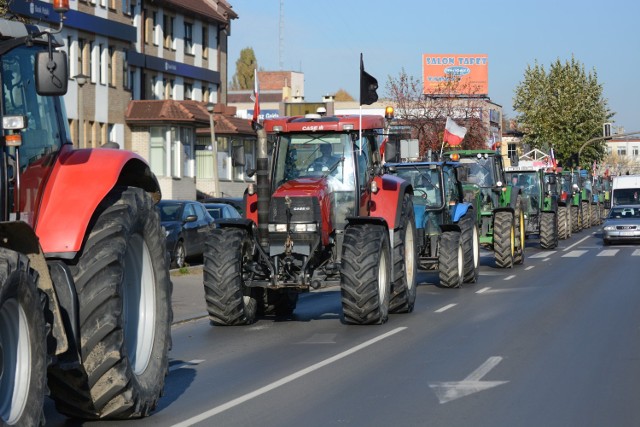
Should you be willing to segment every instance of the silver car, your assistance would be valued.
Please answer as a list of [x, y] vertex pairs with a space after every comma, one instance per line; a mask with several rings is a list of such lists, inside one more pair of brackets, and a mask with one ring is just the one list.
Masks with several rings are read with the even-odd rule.
[[609, 214], [604, 223], [602, 231], [603, 240], [603, 244], [607, 245], [616, 241], [640, 240], [640, 205], [618, 205], [612, 207]]

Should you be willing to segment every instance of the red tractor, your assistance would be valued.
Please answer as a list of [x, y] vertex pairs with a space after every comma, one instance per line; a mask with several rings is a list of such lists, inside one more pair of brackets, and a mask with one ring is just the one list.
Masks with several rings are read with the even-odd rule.
[[[204, 285], [209, 316], [214, 325], [240, 325], [254, 323], [258, 314], [292, 315], [299, 293], [331, 285], [340, 285], [344, 323], [354, 324], [380, 324], [386, 321], [389, 313], [412, 311], [416, 296], [416, 236], [411, 186], [401, 178], [384, 174], [379, 149], [387, 122], [380, 116], [326, 116], [310, 115], [266, 120], [258, 135], [256, 186], [250, 185], [245, 194], [245, 217], [240, 220], [221, 221], [206, 245], [204, 257]], [[233, 153], [237, 164], [244, 164], [244, 154]]]
[[[74, 149], [70, 139], [62, 96], [67, 90], [68, 75], [66, 54], [55, 49], [60, 43], [54, 31], [0, 18], [0, 79], [2, 127], [0, 139], [0, 425], [36, 426], [44, 424], [43, 407], [45, 394], [49, 394], [60, 412], [75, 418], [96, 419], [125, 419], [146, 416], [154, 409], [163, 389], [171, 340], [171, 287], [165, 250], [164, 234], [154, 206], [160, 195], [158, 182], [143, 159], [132, 152], [114, 149]], [[56, 2], [56, 9], [63, 12], [69, 5]]]

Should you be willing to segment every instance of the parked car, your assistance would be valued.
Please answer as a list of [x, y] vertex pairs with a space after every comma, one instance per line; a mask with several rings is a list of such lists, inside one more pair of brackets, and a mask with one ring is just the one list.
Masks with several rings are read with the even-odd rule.
[[205, 242], [209, 232], [215, 227], [215, 222], [202, 203], [196, 201], [178, 200], [161, 200], [157, 205], [162, 224], [166, 232], [166, 245], [171, 261], [172, 268], [180, 268], [185, 266], [185, 261], [190, 258], [202, 257], [204, 250]]
[[228, 204], [234, 207], [239, 213], [242, 216], [244, 212], [244, 199], [241, 197], [216, 197], [212, 198], [208, 198], [200, 201], [203, 203], [223, 203]]
[[223, 203], [203, 203], [207, 211], [215, 220], [231, 218], [242, 218], [241, 214], [231, 204]]
[[604, 246], [614, 242], [619, 241], [640, 240], [640, 205], [619, 205], [611, 207], [610, 211], [603, 225], [602, 233]]

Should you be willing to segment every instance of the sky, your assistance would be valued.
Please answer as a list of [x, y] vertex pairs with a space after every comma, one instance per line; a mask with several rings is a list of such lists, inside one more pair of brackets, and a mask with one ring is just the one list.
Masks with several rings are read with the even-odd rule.
[[640, 0], [613, 0], [605, 1], [583, 0], [486, 1], [372, 0], [228, 0], [240, 18], [232, 21], [229, 42], [229, 77], [235, 73], [235, 64], [242, 49], [251, 47], [256, 55], [259, 68], [266, 71], [298, 71], [304, 73], [306, 102], [321, 101], [322, 96], [344, 89], [357, 100], [359, 95], [359, 68], [360, 52], [364, 57], [365, 70], [379, 81], [378, 95], [384, 98], [389, 77], [397, 78], [403, 70], [409, 75], [422, 79], [422, 54], [487, 54], [489, 62], [489, 98], [502, 107], [506, 117], [516, 118], [512, 107], [515, 88], [523, 81], [526, 67], [537, 62], [547, 69], [558, 59], [563, 63], [573, 57], [582, 64], [587, 72], [595, 72], [611, 111], [615, 112], [614, 127], [623, 127], [625, 132], [640, 131]]

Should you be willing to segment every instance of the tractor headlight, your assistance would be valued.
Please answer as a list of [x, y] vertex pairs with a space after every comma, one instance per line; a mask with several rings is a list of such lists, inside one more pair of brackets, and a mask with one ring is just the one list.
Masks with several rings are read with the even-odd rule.
[[[316, 232], [318, 229], [317, 224], [313, 223], [296, 223], [291, 225], [291, 232]], [[268, 228], [270, 232], [287, 232], [287, 224], [269, 224]]]

